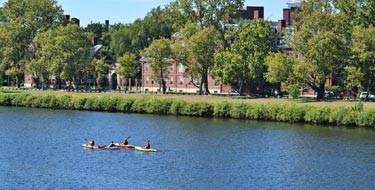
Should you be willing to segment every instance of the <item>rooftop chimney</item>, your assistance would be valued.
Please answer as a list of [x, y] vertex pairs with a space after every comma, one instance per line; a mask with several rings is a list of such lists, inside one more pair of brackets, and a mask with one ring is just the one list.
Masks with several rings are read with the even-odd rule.
[[279, 20], [278, 22], [277, 29], [280, 31], [286, 27], [286, 21], [284, 20]]
[[107, 33], [109, 30], [109, 20], [105, 20], [105, 25]]
[[284, 9], [283, 10], [283, 20], [285, 20], [287, 26], [288, 25], [289, 27], [291, 18], [291, 13], [290, 9], [286, 8]]
[[252, 6], [248, 6], [246, 10], [246, 13], [250, 15], [247, 15], [247, 18], [251, 20], [256, 19], [263, 19], [264, 17], [264, 7], [258, 7]]
[[72, 18], [71, 21], [78, 26], [80, 26], [80, 20], [77, 18]]
[[65, 21], [70, 21], [70, 15], [65, 15]]

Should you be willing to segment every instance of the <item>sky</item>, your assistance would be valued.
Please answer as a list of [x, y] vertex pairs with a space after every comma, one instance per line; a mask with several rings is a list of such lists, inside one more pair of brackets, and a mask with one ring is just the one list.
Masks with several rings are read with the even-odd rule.
[[[142, 18], [153, 8], [159, 6], [163, 6], [168, 4], [173, 0], [57, 0], [59, 5], [61, 5], [65, 13], [77, 18], [81, 19], [81, 25], [84, 26], [92, 22], [100, 22], [104, 23], [105, 20], [109, 19], [111, 24], [116, 23], [128, 23], [132, 22], [138, 18]], [[287, 0], [246, 0], [245, 5], [248, 6], [265, 6], [265, 15], [264, 15], [267, 20], [271, 20], [275, 21], [282, 18], [282, 8], [286, 7]], [[1, 5], [7, 0], [0, 0]]]

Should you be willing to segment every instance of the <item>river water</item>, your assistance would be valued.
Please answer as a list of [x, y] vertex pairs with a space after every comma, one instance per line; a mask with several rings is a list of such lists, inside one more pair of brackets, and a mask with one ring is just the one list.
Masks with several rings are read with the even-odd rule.
[[[375, 130], [336, 128], [280, 123], [225, 120], [167, 116], [69, 111], [57, 111], [40, 109], [0, 107], [0, 189], [236, 189], [375, 189]], [[88, 150], [80, 147], [86, 138], [94, 138], [98, 144], [109, 144], [112, 140], [119, 141], [131, 135], [130, 144], [143, 145], [146, 139], [150, 139], [153, 148], [159, 149], [157, 153], [145, 153], [128, 150]]]

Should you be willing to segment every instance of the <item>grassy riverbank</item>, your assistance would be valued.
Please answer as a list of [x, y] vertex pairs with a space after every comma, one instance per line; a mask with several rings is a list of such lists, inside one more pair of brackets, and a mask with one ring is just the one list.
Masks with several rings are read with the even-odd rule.
[[203, 117], [229, 118], [240, 119], [272, 121], [280, 121], [296, 123], [301, 122], [316, 124], [325, 124], [341, 126], [352, 126], [375, 127], [375, 107], [373, 103], [368, 103], [364, 104], [356, 102], [321, 102], [297, 101], [270, 99], [239, 99], [227, 97], [217, 97], [183, 96], [141, 95], [126, 95], [113, 93], [97, 94], [85, 93], [47, 92], [6, 92], [0, 92], [0, 105], [5, 106], [13, 106], [43, 108], [100, 111], [132, 113], [144, 113], [168, 115], [177, 115]]

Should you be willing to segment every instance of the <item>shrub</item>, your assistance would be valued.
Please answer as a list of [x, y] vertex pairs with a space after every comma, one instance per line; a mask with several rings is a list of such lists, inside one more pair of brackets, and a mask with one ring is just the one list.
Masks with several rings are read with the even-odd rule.
[[98, 99], [100, 98], [93, 96], [92, 97], [88, 97], [86, 100], [83, 108], [86, 110], [95, 111], [99, 111], [101, 110], [100, 103]]
[[55, 96], [49, 95], [43, 95], [45, 96], [40, 96], [34, 100], [35, 107], [48, 108], [56, 109], [58, 107], [54, 104], [57, 103], [56, 98]]
[[168, 114], [170, 109], [171, 102], [170, 100], [152, 99], [150, 100], [148, 100], [146, 104], [146, 111], [147, 113], [164, 114]]
[[116, 107], [117, 111], [127, 113], [131, 112], [131, 109], [134, 102], [134, 99], [127, 98], [125, 99], [126, 98], [122, 98], [117, 100], [117, 104]]
[[24, 94], [20, 94], [16, 96], [14, 96], [14, 97], [11, 101], [11, 105], [16, 106], [25, 106], [24, 104], [27, 97], [31, 95], [26, 93]]
[[170, 106], [169, 113], [175, 115], [181, 115], [184, 108], [187, 104], [185, 101], [175, 100], [173, 101], [172, 102]]
[[331, 111], [329, 118], [329, 122], [338, 126], [343, 125], [348, 125], [354, 123], [350, 121], [350, 118], [355, 119], [354, 116], [355, 112], [350, 109], [346, 108], [336, 108], [332, 110]]
[[59, 99], [58, 103], [58, 107], [61, 109], [72, 109], [73, 107], [72, 100], [71, 102], [72, 97], [69, 95], [64, 95], [62, 96], [58, 96], [57, 98]]
[[357, 111], [360, 112], [364, 110], [364, 106], [362, 102], [357, 102], [357, 104], [356, 102], [352, 108], [351, 106], [351, 110], [353, 111]]
[[358, 126], [369, 127], [375, 128], [375, 109], [370, 110], [366, 111], [365, 111], [358, 115], [358, 117], [356, 121], [356, 123]]
[[325, 107], [320, 107], [322, 108], [316, 107], [307, 107], [306, 110], [304, 117], [304, 120], [307, 122], [317, 124], [328, 124], [330, 121], [330, 114], [331, 110], [329, 108]]
[[12, 104], [12, 99], [13, 99], [11, 94], [5, 94], [1, 93], [0, 96], [0, 105], [5, 106], [11, 106]]
[[97, 111], [114, 111], [142, 113], [167, 114], [206, 117], [231, 118], [240, 119], [263, 120], [294, 122], [301, 122], [303, 121], [316, 124], [329, 124], [349, 126], [355, 126], [375, 127], [375, 109], [364, 111], [362, 102], [356, 104], [352, 107], [346, 107], [332, 108], [324, 107], [300, 106], [294, 103], [290, 104], [254, 104], [234, 103], [224, 102], [215, 104], [203, 102], [188, 102], [180, 100], [158, 98], [148, 99], [142, 97], [138, 98], [102, 96], [103, 97], [92, 96], [48, 95], [44, 95], [25, 93], [0, 93], [0, 106], [20, 106], [41, 108], [64, 109], [71, 109]]
[[86, 102], [87, 98], [86, 97], [74, 96], [73, 95], [72, 102], [74, 109], [79, 110], [83, 110], [85, 107]]
[[23, 102], [23, 106], [28, 107], [36, 107], [36, 105], [35, 100], [37, 96], [31, 95], [26, 97], [25, 98]]
[[136, 99], [132, 105], [131, 110], [132, 112], [141, 113], [146, 113], [147, 109], [146, 106], [147, 108], [147, 100], [144, 98], [139, 98], [141, 99]]
[[246, 110], [246, 118], [252, 120], [264, 120], [265, 118], [265, 110], [263, 106], [264, 105], [252, 104], [248, 104]]
[[101, 110], [103, 111], [107, 111], [112, 112], [116, 111], [117, 106], [117, 102], [118, 98], [117, 97], [103, 96], [98, 99], [100, 106]]
[[278, 115], [282, 108], [286, 106], [285, 105], [279, 104], [270, 104], [266, 105], [262, 105], [261, 107], [263, 110], [263, 120], [276, 121], [278, 120]]
[[240, 119], [245, 119], [246, 117], [246, 110], [247, 108], [245, 104], [241, 103], [242, 104], [235, 104], [231, 106], [230, 115], [231, 118]]
[[189, 103], [185, 105], [181, 111], [182, 115], [191, 116], [208, 117], [212, 117], [213, 113], [213, 106], [207, 103], [199, 102], [195, 103]]
[[305, 109], [304, 109], [301, 107], [294, 104], [290, 104], [290, 105], [283, 106], [278, 108], [277, 119], [278, 121], [295, 122], [299, 122], [303, 121], [305, 113]]
[[222, 103], [215, 104], [213, 113], [214, 117], [225, 118], [231, 117], [230, 116], [231, 105], [228, 102], [224, 102]]

